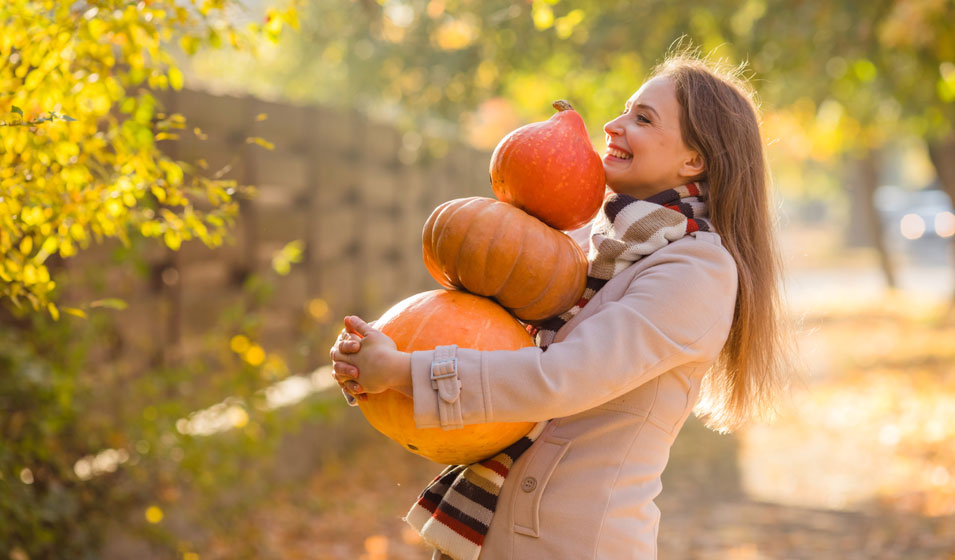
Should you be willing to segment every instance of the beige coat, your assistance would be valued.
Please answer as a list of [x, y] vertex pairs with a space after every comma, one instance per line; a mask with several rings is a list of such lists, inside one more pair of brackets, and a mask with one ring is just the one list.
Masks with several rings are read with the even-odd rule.
[[[571, 322], [566, 323], [545, 353], [535, 347], [512, 351], [457, 350], [461, 413], [464, 424], [552, 420], [533, 446], [519, 458], [506, 479], [480, 558], [487, 560], [628, 559], [655, 559], [659, 512], [653, 500], [662, 489], [661, 478], [671, 445], [697, 400], [701, 378], [717, 357], [727, 337], [733, 316], [737, 289], [737, 271], [733, 260], [714, 233], [699, 232], [678, 240], [635, 263], [608, 282]], [[412, 353], [412, 372], [416, 423], [420, 428], [441, 426], [437, 394], [429, 379], [433, 351]]]

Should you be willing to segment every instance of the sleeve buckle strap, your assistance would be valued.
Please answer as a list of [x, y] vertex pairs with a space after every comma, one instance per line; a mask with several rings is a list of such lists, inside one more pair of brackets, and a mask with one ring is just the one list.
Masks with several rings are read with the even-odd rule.
[[457, 377], [457, 358], [454, 357], [449, 359], [441, 359], [435, 358], [431, 365], [431, 370], [430, 377], [433, 390], [438, 388], [437, 382], [442, 379]]
[[441, 427], [446, 430], [455, 429], [463, 427], [462, 413], [459, 398], [462, 385], [458, 378], [456, 350], [456, 344], [446, 346], [439, 346], [435, 349], [435, 353], [431, 366], [430, 377], [432, 388], [438, 392], [438, 404]]

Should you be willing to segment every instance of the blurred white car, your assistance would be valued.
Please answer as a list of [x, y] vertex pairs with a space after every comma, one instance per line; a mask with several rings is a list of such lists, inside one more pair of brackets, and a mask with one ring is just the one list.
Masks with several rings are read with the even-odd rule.
[[888, 236], [908, 241], [926, 240], [931, 238], [946, 240], [955, 237], [955, 216], [950, 199], [946, 193], [937, 189], [910, 190], [895, 186], [888, 185], [879, 187], [875, 195], [875, 204], [881, 215], [886, 228], [885, 232]]

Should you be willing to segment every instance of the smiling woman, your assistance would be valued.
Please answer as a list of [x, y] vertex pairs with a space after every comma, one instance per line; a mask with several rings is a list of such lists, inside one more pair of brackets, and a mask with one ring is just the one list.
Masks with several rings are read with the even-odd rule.
[[675, 86], [672, 80], [664, 76], [659, 76], [648, 81], [627, 101], [625, 110], [620, 116], [604, 125], [604, 130], [607, 135], [608, 152], [603, 161], [608, 187], [615, 192], [645, 199], [661, 191], [696, 180], [702, 175], [704, 168], [703, 159], [699, 153], [687, 147], [683, 140], [680, 128], [680, 107], [675, 94]]
[[[450, 467], [424, 490], [406, 519], [435, 550], [434, 558], [514, 560], [609, 558], [654, 559], [660, 513], [655, 504], [672, 442], [694, 408], [715, 429], [731, 429], [762, 408], [779, 384], [787, 356], [778, 290], [779, 272], [760, 131], [751, 94], [735, 73], [682, 53], [667, 60], [627, 102], [625, 113], [605, 125], [609, 149], [602, 162], [609, 191], [594, 222], [570, 234], [588, 254], [588, 273], [583, 297], [567, 313], [534, 324], [537, 347], [491, 351], [443, 346], [435, 350], [400, 352], [388, 336], [356, 317], [345, 318], [346, 329], [331, 351], [335, 376], [348, 394], [400, 390], [413, 397], [416, 428], [509, 422], [538, 422], [517, 448], [472, 465]], [[441, 368], [441, 381], [455, 388], [452, 398], [435, 386], [434, 368]]]

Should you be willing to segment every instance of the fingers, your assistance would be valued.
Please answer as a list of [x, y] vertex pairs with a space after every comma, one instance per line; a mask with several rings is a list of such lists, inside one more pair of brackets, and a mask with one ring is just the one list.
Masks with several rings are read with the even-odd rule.
[[[333, 376], [343, 390], [360, 400], [367, 400], [368, 397], [361, 385], [355, 379], [358, 370], [350, 366], [347, 368], [339, 368], [337, 363], [334, 367], [336, 371]], [[346, 369], [355, 370], [352, 372], [345, 371]], [[342, 369], [342, 371], [337, 370]]]
[[364, 393], [362, 387], [355, 381], [350, 380], [345, 382], [341, 385], [347, 392], [356, 398], [360, 400], [368, 400], [368, 395]]
[[330, 359], [334, 362], [346, 360], [346, 354], [354, 354], [360, 351], [361, 347], [361, 342], [356, 340], [342, 340], [333, 345], [329, 352]]
[[353, 332], [362, 337], [367, 336], [376, 330], [373, 327], [357, 316], [346, 316], [344, 320], [346, 329], [350, 332]]
[[353, 378], [357, 379], [359, 376], [359, 370], [354, 365], [338, 360], [340, 361], [333, 361], [332, 367], [333, 371], [333, 375], [339, 375], [348, 378]]

